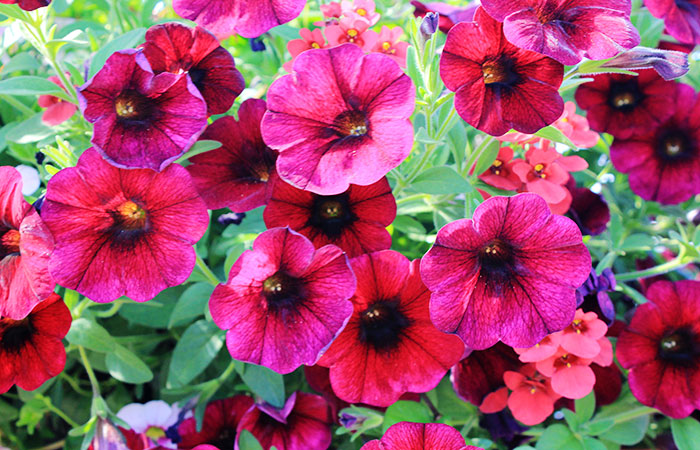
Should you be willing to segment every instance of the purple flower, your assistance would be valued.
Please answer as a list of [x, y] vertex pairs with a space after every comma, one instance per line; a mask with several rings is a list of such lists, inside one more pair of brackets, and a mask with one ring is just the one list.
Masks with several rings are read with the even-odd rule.
[[592, 311], [596, 313], [598, 317], [610, 326], [615, 318], [615, 308], [607, 292], [614, 291], [616, 284], [613, 272], [608, 267], [602, 271], [601, 275], [597, 275], [596, 271], [592, 269], [588, 278], [581, 287], [576, 290], [577, 308], [581, 308], [586, 312]]
[[644, 4], [653, 16], [664, 20], [667, 33], [682, 43], [689, 44], [700, 44], [700, 0], [645, 0]]
[[612, 68], [621, 68], [627, 70], [652, 68], [663, 78], [668, 81], [684, 76], [689, 70], [688, 54], [680, 51], [656, 49], [643, 47], [636, 47], [604, 63], [601, 67]]

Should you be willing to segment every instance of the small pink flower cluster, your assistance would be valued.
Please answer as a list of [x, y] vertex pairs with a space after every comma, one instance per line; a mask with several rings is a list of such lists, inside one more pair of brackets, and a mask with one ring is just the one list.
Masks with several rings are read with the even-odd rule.
[[370, 29], [380, 20], [380, 14], [375, 11], [375, 4], [373, 0], [358, 0], [350, 1], [344, 0], [340, 2], [333, 2], [320, 6], [325, 20], [313, 24], [321, 27], [313, 30], [305, 29], [300, 30], [301, 39], [296, 39], [289, 42], [287, 47], [293, 59], [283, 65], [284, 69], [291, 72], [293, 63], [297, 56], [308, 49], [330, 48], [347, 43], [355, 44], [368, 53], [374, 52], [383, 53], [395, 60], [403, 68], [405, 66], [408, 43], [399, 40], [403, 34], [403, 29], [399, 27], [390, 28], [384, 25], [379, 33]]

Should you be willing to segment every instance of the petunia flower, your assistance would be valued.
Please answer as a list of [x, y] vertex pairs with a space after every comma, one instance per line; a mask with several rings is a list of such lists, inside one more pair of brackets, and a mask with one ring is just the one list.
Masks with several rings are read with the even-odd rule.
[[528, 364], [519, 371], [507, 371], [504, 375], [505, 384], [513, 392], [508, 396], [507, 404], [514, 417], [521, 422], [530, 426], [541, 423], [554, 412], [554, 404], [561, 396], [551, 389], [551, 381], [537, 372], [533, 364]]
[[163, 72], [180, 73], [188, 73], [193, 83], [200, 93], [207, 105], [207, 111], [209, 115], [226, 113], [246, 85], [240, 72], [236, 69], [234, 60], [230, 53], [222, 47], [214, 35], [200, 27], [193, 28], [173, 22], [153, 26], [147, 32], [145, 38], [146, 42], [142, 46], [143, 52], [156, 75]]
[[177, 448], [177, 443], [171, 441], [166, 435], [167, 430], [177, 423], [180, 411], [179, 407], [170, 405], [162, 400], [153, 400], [144, 404], [136, 403], [129, 404], [121, 408], [117, 414], [117, 417], [129, 425], [131, 431], [138, 434], [143, 434], [153, 443], [165, 448]]
[[373, 52], [383, 53], [395, 60], [402, 68], [406, 68], [406, 59], [407, 49], [409, 45], [407, 42], [399, 41], [399, 39], [403, 34], [403, 29], [399, 27], [390, 28], [386, 26], [383, 26], [374, 45], [371, 50]]
[[28, 11], [32, 11], [42, 7], [48, 6], [51, 2], [51, 0], [0, 0], [0, 4], [16, 4], [22, 9]]
[[481, 4], [485, 11], [496, 20], [504, 23], [503, 30], [505, 37], [517, 47], [533, 51], [549, 56], [566, 65], [573, 65], [578, 63], [584, 58], [595, 60], [610, 58], [618, 54], [621, 49], [631, 49], [640, 43], [640, 35], [630, 21], [631, 1], [625, 0], [482, 0]]
[[49, 180], [41, 215], [55, 239], [56, 247], [49, 260], [49, 269], [56, 282], [69, 289], [73, 289], [97, 302], [110, 302], [123, 295], [142, 302], [150, 300], [165, 288], [178, 285], [186, 280], [194, 268], [195, 258], [193, 244], [202, 237], [209, 223], [206, 207], [194, 189], [189, 174], [180, 166], [174, 163], [160, 173], [147, 169], [125, 170], [110, 165], [93, 149], [88, 149], [81, 156], [76, 167], [63, 169]]
[[54, 246], [53, 237], [35, 209], [25, 201], [22, 192], [22, 179], [20, 173], [12, 167], [0, 165], [0, 317], [19, 320], [27, 316], [37, 304], [49, 297], [54, 290], [56, 283], [48, 273], [49, 256]]
[[307, 50], [314, 49], [325, 48], [329, 46], [320, 28], [312, 30], [302, 28], [299, 32], [301, 39], [296, 39], [290, 40], [287, 44], [287, 48], [292, 57], [292, 60], [285, 62], [283, 66], [286, 71], [291, 72], [294, 61], [298, 55]]
[[421, 261], [421, 276], [432, 293], [430, 304], [431, 319], [438, 329], [458, 334], [469, 348], [480, 350], [490, 347], [500, 340], [513, 347], [529, 347], [535, 345], [546, 335], [564, 328], [573, 321], [575, 313], [575, 291], [586, 279], [590, 271], [591, 257], [583, 244], [580, 231], [570, 219], [551, 214], [545, 201], [535, 194], [527, 193], [509, 197], [492, 197], [476, 208], [472, 219], [461, 219], [446, 225], [438, 231], [435, 243]]
[[268, 111], [263, 119], [261, 128], [264, 141], [272, 148], [280, 152], [277, 167], [280, 177], [295, 186], [321, 195], [335, 195], [346, 191], [351, 183], [365, 186], [376, 182], [404, 160], [410, 152], [413, 142], [413, 127], [409, 119], [415, 107], [415, 88], [410, 78], [403, 73], [397, 63], [385, 55], [375, 54], [365, 55], [356, 45], [344, 45], [335, 48], [310, 50], [303, 53], [295, 61], [294, 72], [275, 81], [268, 91]]
[[31, 391], [36, 389], [49, 379], [56, 376], [63, 370], [66, 360], [66, 353], [61, 341], [67, 333], [71, 325], [71, 314], [61, 298], [56, 294], [52, 294], [49, 298], [35, 306], [28, 316], [20, 320], [15, 320], [5, 317], [0, 317], [0, 385], [0, 393], [6, 393], [14, 384], [25, 390]]
[[137, 50], [124, 50], [113, 53], [107, 60], [103, 68], [89, 81], [78, 89], [80, 108], [86, 120], [95, 124], [91, 143], [110, 163], [123, 168], [147, 168], [162, 170], [192, 146], [206, 126], [206, 104], [189, 77], [165, 72], [155, 76], [144, 54]]
[[327, 244], [334, 244], [346, 252], [350, 258], [365, 253], [388, 249], [391, 245], [391, 237], [386, 228], [396, 218], [396, 203], [386, 177], [368, 186], [351, 185], [344, 193], [331, 196], [322, 196], [298, 189], [284, 182], [277, 182], [263, 214], [265, 223], [268, 228], [288, 226], [310, 239], [317, 248]]
[[220, 39], [226, 38], [235, 34], [248, 38], [255, 38], [275, 27], [288, 22], [298, 17], [306, 4], [306, 0], [173, 0], [173, 8], [176, 14], [182, 17], [193, 21], [210, 31]]
[[237, 434], [237, 427], [243, 416], [253, 405], [253, 398], [246, 395], [236, 395], [231, 397], [210, 402], [205, 409], [201, 430], [197, 431], [196, 421], [194, 417], [189, 417], [181, 422], [177, 429], [181, 440], [178, 444], [178, 448], [188, 450], [207, 444], [214, 445], [222, 449], [232, 449], [235, 445]]
[[500, 189], [511, 190], [519, 189], [524, 184], [517, 174], [513, 170], [513, 166], [517, 160], [513, 160], [513, 149], [510, 147], [501, 147], [498, 154], [491, 167], [481, 174], [478, 178], [488, 184]]
[[563, 65], [553, 59], [531, 51], [521, 49], [508, 42], [503, 35], [503, 26], [479, 8], [475, 13], [474, 22], [459, 23], [450, 30], [440, 61], [440, 75], [448, 90], [455, 92], [455, 107], [461, 118], [476, 128], [494, 136], [503, 135], [512, 128], [525, 133], [533, 133], [557, 120], [563, 112], [563, 101], [557, 90], [563, 81]]
[[682, 43], [689, 44], [700, 44], [700, 1], [696, 0], [686, 0], [682, 1], [670, 0], [645, 0], [644, 5], [654, 17], [664, 20], [665, 29], [667, 33]]
[[380, 14], [375, 11], [375, 2], [372, 0], [342, 0], [341, 5], [342, 14], [346, 16], [356, 16], [366, 21], [371, 26], [375, 25], [380, 20]]
[[110, 420], [102, 418], [98, 416], [95, 428], [95, 434], [88, 450], [104, 449], [127, 450], [149, 450], [153, 445], [152, 441], [146, 435], [122, 428], [113, 424]]
[[570, 194], [572, 199], [569, 209], [566, 213], [577, 224], [584, 235], [589, 235], [594, 236], [603, 233], [607, 228], [610, 218], [610, 211], [606, 201], [602, 195], [594, 193], [588, 188], [577, 187], [575, 179], [570, 175], [566, 187]]
[[199, 139], [221, 141], [222, 147], [189, 158], [190, 163], [187, 167], [196, 188], [209, 209], [217, 209], [228, 207], [237, 212], [249, 211], [265, 204], [270, 196], [277, 177], [275, 167], [277, 153], [269, 148], [263, 141], [260, 130], [261, 121], [266, 109], [266, 101], [255, 99], [247, 99], [238, 110], [238, 122], [231, 116], [220, 117], [208, 127]]
[[317, 364], [330, 368], [331, 386], [338, 397], [350, 403], [363, 403], [376, 406], [388, 406], [398, 400], [401, 395], [407, 392], [427, 392], [436, 386], [451, 366], [458, 362], [464, 350], [459, 339], [441, 332], [431, 323], [428, 310], [429, 292], [420, 279], [417, 260], [412, 262], [398, 252], [387, 250], [359, 256], [350, 261], [357, 278], [357, 290], [351, 300], [355, 309], [345, 329], [323, 355]]
[[[50, 126], [56, 126], [70, 119], [79, 108], [74, 104], [66, 101], [58, 97], [50, 95], [40, 95], [38, 98], [38, 105], [42, 108], [46, 109], [42, 115], [42, 122]], [[55, 76], [51, 76], [47, 79], [58, 85], [65, 90], [65, 89], [59, 77]]]
[[415, 17], [423, 17], [428, 13], [439, 13], [439, 29], [446, 34], [456, 23], [463, 22], [469, 22], [473, 21], [474, 13], [479, 5], [471, 3], [466, 6], [458, 6], [440, 2], [424, 3], [416, 0], [412, 0], [411, 4], [415, 9], [413, 13]]
[[374, 46], [378, 39], [378, 35], [375, 31], [369, 30], [369, 25], [367, 21], [350, 16], [341, 19], [337, 24], [329, 25], [324, 31], [330, 47], [335, 47], [347, 43], [355, 44], [365, 51], [369, 52]]
[[677, 204], [687, 200], [700, 192], [700, 100], [691, 86], [678, 83], [675, 91], [667, 92], [666, 101], [675, 112], [673, 116], [658, 125], [628, 139], [615, 139], [610, 149], [610, 157], [614, 167], [620, 172], [628, 174], [630, 187], [633, 192], [646, 200], [656, 201], [663, 204]]
[[335, 245], [327, 245], [315, 251], [312, 241], [288, 228], [273, 228], [259, 235], [253, 245], [253, 249], [245, 251], [232, 267], [227, 283], [218, 285], [211, 296], [209, 306], [213, 320], [221, 329], [228, 330], [226, 340], [229, 351], [234, 359], [265, 366], [280, 373], [289, 373], [303, 364], [312, 365], [341, 331], [352, 314], [352, 305], [348, 300], [355, 291], [356, 281], [345, 254]]
[[483, 450], [471, 445], [467, 446], [464, 437], [454, 428], [445, 424], [433, 423], [422, 423], [400, 422], [389, 427], [381, 439], [369, 441], [361, 447], [361, 450], [416, 450], [420, 449], [443, 450]]
[[622, 367], [629, 370], [628, 378], [631, 391], [640, 403], [659, 409], [664, 414], [676, 419], [684, 418], [700, 407], [700, 392], [697, 388], [700, 384], [700, 281], [683, 281], [674, 282], [658, 281], [647, 290], [646, 295], [649, 301], [637, 308], [629, 325], [619, 336], [616, 349], [618, 359]]

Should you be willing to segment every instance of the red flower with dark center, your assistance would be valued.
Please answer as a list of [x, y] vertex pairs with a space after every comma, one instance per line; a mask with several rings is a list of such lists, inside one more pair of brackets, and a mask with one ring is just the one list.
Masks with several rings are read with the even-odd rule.
[[674, 112], [673, 102], [668, 100], [675, 90], [675, 83], [662, 79], [654, 69], [647, 69], [638, 71], [638, 76], [619, 74], [605, 74], [594, 76], [594, 81], [580, 85], [575, 94], [575, 100], [580, 108], [587, 111], [587, 116], [591, 129], [611, 134], [617, 138], [626, 139], [639, 134], [646, 134], [650, 129], [671, 117]]
[[623, 368], [629, 369], [629, 383], [632, 393], [642, 404], [656, 408], [666, 415], [677, 419], [687, 417], [696, 409], [700, 409], [700, 281], [684, 281], [675, 282], [657, 281], [645, 292], [649, 302], [638, 307], [629, 325], [619, 336], [616, 349], [618, 359]]
[[322, 196], [298, 189], [285, 182], [276, 182], [272, 195], [264, 212], [265, 225], [269, 228], [283, 226], [288, 226], [309, 238], [317, 248], [327, 244], [337, 245], [347, 253], [350, 258], [365, 253], [388, 249], [391, 245], [391, 237], [386, 228], [396, 218], [396, 203], [386, 177], [369, 186], [350, 185], [347, 191], [338, 195]]
[[148, 60], [154, 73], [169, 72], [176, 74], [184, 72], [188, 74], [206, 102], [209, 115], [226, 113], [245, 86], [244, 78], [235, 67], [234, 60], [230, 53], [222, 47], [216, 37], [201, 27], [192, 28], [176, 23], [167, 23], [151, 27], [145, 35], [146, 42], [142, 46], [144, 54]]
[[66, 360], [66, 353], [61, 341], [67, 333], [71, 325], [72, 318], [70, 312], [58, 294], [51, 294], [51, 296], [36, 306], [25, 319], [15, 320], [4, 317], [0, 318], [0, 393], [5, 393], [15, 384], [22, 389], [30, 391], [36, 389], [49, 379], [57, 375], [63, 370]]
[[48, 6], [51, 2], [51, 0], [0, 0], [0, 4], [16, 4], [22, 9], [28, 11], [32, 11], [42, 7]]
[[196, 426], [196, 421], [194, 417], [186, 419], [179, 424], [178, 430], [181, 440], [178, 444], [178, 448], [188, 450], [203, 444], [208, 444], [216, 446], [221, 449], [232, 449], [235, 445], [237, 434], [236, 429], [243, 416], [253, 405], [253, 399], [246, 395], [238, 395], [225, 399], [217, 400], [208, 404], [205, 410], [201, 429], [198, 433]]
[[222, 143], [221, 147], [189, 158], [190, 163], [187, 168], [199, 193], [209, 209], [217, 209], [227, 207], [237, 212], [245, 212], [266, 204], [272, 192], [272, 188], [278, 178], [275, 169], [277, 152], [264, 145], [260, 131], [260, 123], [266, 110], [265, 100], [247, 99], [239, 108], [237, 122], [232, 116], [225, 116], [218, 119], [205, 130], [199, 140], [214, 140]]
[[434, 450], [483, 450], [477, 447], [466, 445], [464, 437], [455, 429], [445, 424], [431, 423], [426, 424], [422, 423], [399, 422], [388, 428], [383, 437], [379, 440], [373, 440], [366, 443], [360, 450], [423, 450], [427, 449]]
[[406, 257], [395, 251], [386, 250], [360, 256], [350, 261], [358, 281], [357, 290], [353, 298], [354, 312], [346, 327], [323, 355], [318, 364], [329, 368], [332, 388], [339, 398], [351, 403], [364, 403], [377, 406], [389, 406], [407, 392], [426, 392], [435, 387], [450, 367], [462, 358], [463, 346], [459, 340], [436, 329], [430, 321], [428, 306], [429, 293], [420, 278], [418, 271], [419, 261], [410, 262]]
[[594, 193], [590, 189], [577, 187], [575, 179], [570, 174], [566, 187], [570, 192], [572, 199], [571, 205], [566, 214], [576, 223], [583, 234], [593, 236], [598, 235], [605, 231], [610, 220], [610, 211], [606, 201], [602, 195]]
[[455, 107], [459, 115], [468, 123], [478, 129], [494, 136], [503, 135], [512, 128], [525, 133], [534, 133], [559, 119], [564, 110], [564, 103], [558, 91], [563, 79], [563, 65], [553, 59], [531, 51], [521, 49], [508, 42], [503, 35], [503, 25], [490, 17], [480, 7], [475, 13], [474, 22], [457, 24], [449, 31], [440, 62], [440, 76], [448, 89], [455, 92]]

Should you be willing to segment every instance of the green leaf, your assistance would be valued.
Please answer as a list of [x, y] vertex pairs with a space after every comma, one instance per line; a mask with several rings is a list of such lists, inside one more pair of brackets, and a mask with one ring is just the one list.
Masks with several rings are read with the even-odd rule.
[[420, 87], [425, 86], [425, 82], [422, 71], [418, 63], [419, 59], [415, 46], [409, 46], [407, 49], [406, 67], [407, 73], [414, 83], [416, 87]]
[[44, 400], [43, 396], [37, 395], [24, 404], [20, 410], [19, 415], [19, 419], [16, 424], [18, 426], [26, 426], [29, 434], [33, 434], [36, 427], [48, 411], [47, 403]]
[[436, 407], [442, 415], [452, 418], [458, 418], [461, 420], [465, 420], [478, 414], [478, 409], [473, 405], [464, 401], [457, 396], [448, 377], [445, 377], [435, 389], [437, 393], [437, 402]]
[[114, 52], [125, 49], [133, 48], [139, 44], [144, 38], [146, 30], [145, 28], [139, 28], [130, 31], [106, 43], [93, 57], [91, 64], [88, 78], [92, 78], [104, 65], [107, 60]]
[[19, 76], [0, 81], [0, 94], [17, 95], [53, 95], [68, 100], [70, 99], [61, 88], [61, 87], [45, 78], [36, 76]]
[[580, 424], [583, 424], [589, 421], [593, 416], [596, 407], [595, 396], [593, 392], [591, 392], [585, 397], [581, 399], [575, 400], [575, 410], [577, 418]]
[[214, 288], [210, 283], [195, 283], [188, 287], [182, 294], [175, 305], [171, 314], [168, 326], [170, 328], [188, 323], [192, 320], [204, 314]]
[[698, 442], [700, 439], [700, 423], [691, 417], [686, 417], [688, 418], [677, 420], [671, 420], [671, 428], [674, 441], [679, 450], [692, 450], [698, 448]]
[[409, 216], [401, 215], [402, 216], [397, 216], [393, 223], [394, 228], [406, 234], [426, 234], [426, 230], [424, 226], [418, 221]]
[[476, 161], [473, 172], [469, 172], [477, 176], [481, 174], [491, 167], [496, 159], [500, 148], [500, 142], [495, 139], [488, 139], [476, 150], [480, 152]]
[[0, 4], [0, 14], [16, 19], [23, 21], [25, 20], [25, 13], [17, 5], [13, 4], [5, 5], [7, 4]]
[[72, 322], [71, 327], [65, 338], [72, 344], [78, 345], [94, 351], [103, 353], [112, 352], [118, 345], [106, 329], [94, 322], [85, 318], [78, 318]]
[[178, 342], [173, 352], [167, 379], [168, 387], [179, 387], [187, 384], [203, 371], [214, 359], [222, 347], [224, 342], [221, 330], [214, 324], [205, 320], [199, 320], [188, 327]]
[[153, 374], [147, 365], [135, 354], [122, 346], [117, 346], [114, 352], [107, 353], [105, 360], [107, 368], [111, 376], [126, 383], [137, 384], [145, 383], [153, 379]]
[[427, 169], [417, 176], [411, 186], [411, 189], [415, 191], [434, 195], [462, 193], [473, 191], [473, 188], [469, 182], [452, 168], [447, 166], [440, 166]]
[[594, 438], [590, 437], [584, 437], [583, 440], [583, 446], [585, 450], [606, 450], [606, 445], [600, 441]]
[[655, 242], [652, 236], [646, 234], [640, 233], [632, 234], [626, 238], [621, 246], [621, 250], [629, 251], [630, 250], [651, 250], [655, 246]]
[[628, 421], [617, 423], [607, 431], [599, 435], [601, 438], [623, 445], [635, 445], [643, 439], [649, 424], [650, 418], [648, 414]]
[[2, 400], [0, 400], [0, 423], [8, 422], [13, 420], [18, 417], [18, 410], [14, 407]]
[[199, 154], [219, 148], [222, 146], [222, 143], [217, 141], [211, 140], [200, 140], [195, 143], [184, 155], [177, 159], [176, 163], [181, 163], [190, 158]]
[[247, 430], [242, 430], [238, 438], [238, 446], [239, 450], [263, 450], [263, 449], [258, 440]]
[[39, 69], [41, 66], [36, 57], [27, 52], [23, 52], [12, 57], [7, 63], [3, 65], [0, 74], [4, 75], [8, 75], [14, 72], [34, 70]]
[[573, 149], [577, 149], [577, 146], [557, 128], [551, 125], [541, 129], [535, 133], [535, 137], [536, 136], [547, 139], [553, 142], [565, 144], [566, 145]]
[[561, 411], [564, 415], [565, 420], [572, 431], [577, 432], [580, 425], [579, 420], [575, 413], [567, 408], [565, 408]]
[[241, 376], [244, 382], [251, 390], [255, 394], [259, 396], [265, 401], [276, 407], [280, 408], [284, 405], [286, 397], [283, 376], [265, 367], [252, 364], [246, 364], [243, 372]]
[[430, 410], [425, 404], [412, 401], [398, 401], [387, 408], [384, 418], [383, 431], [384, 432], [392, 425], [400, 422], [429, 423], [433, 421], [433, 416]]
[[548, 427], [540, 437], [536, 445], [536, 450], [558, 450], [562, 449], [573, 450], [585, 450], [582, 444], [575, 436], [568, 427], [562, 424], [555, 424]]
[[600, 420], [593, 421], [588, 423], [583, 426], [581, 431], [586, 434], [593, 436], [597, 436], [603, 433], [611, 428], [615, 424], [614, 420], [610, 419], [604, 419]]
[[43, 123], [42, 118], [43, 113], [38, 113], [26, 120], [18, 123], [9, 130], [6, 135], [5, 138], [9, 141], [21, 144], [27, 144], [37, 142], [55, 134], [55, 130]]

